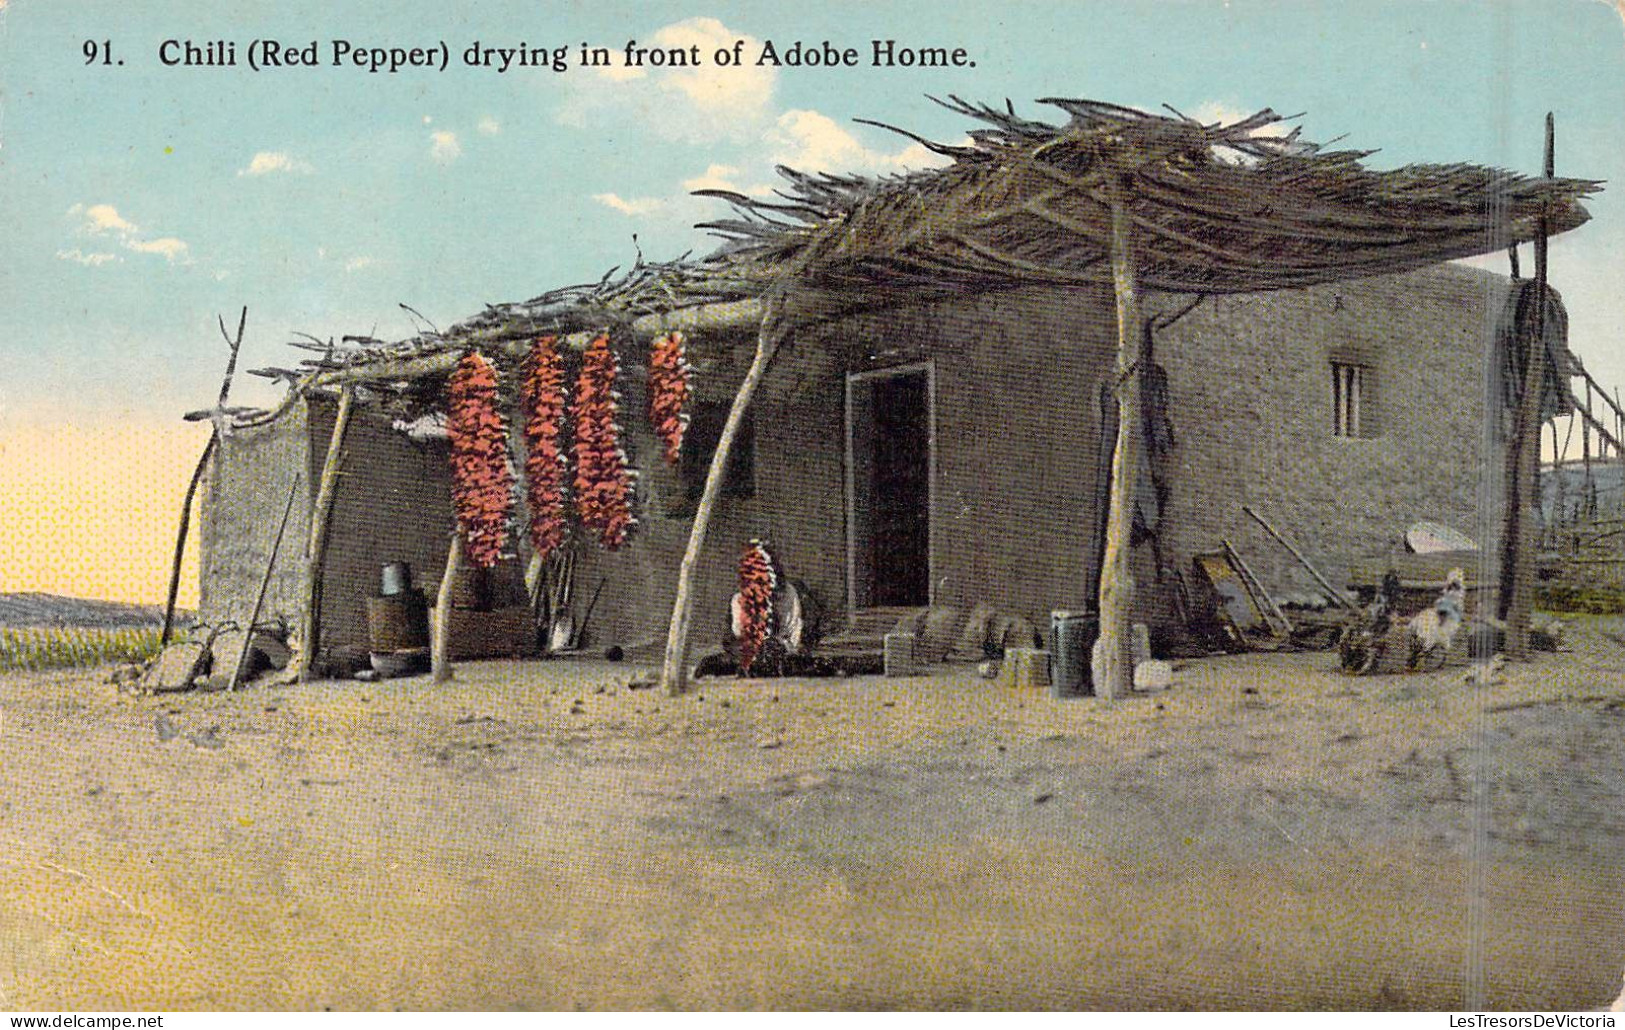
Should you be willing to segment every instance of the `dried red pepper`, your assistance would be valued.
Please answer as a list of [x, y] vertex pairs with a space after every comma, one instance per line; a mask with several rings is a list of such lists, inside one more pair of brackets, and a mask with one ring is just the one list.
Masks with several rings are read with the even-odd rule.
[[563, 544], [567, 528], [568, 461], [564, 448], [566, 406], [564, 361], [555, 336], [538, 338], [533, 346], [521, 392], [522, 409], [525, 415], [527, 497], [530, 511], [530, 536], [537, 556], [545, 558]]
[[606, 549], [614, 550], [623, 545], [636, 521], [632, 514], [632, 499], [635, 477], [621, 444], [622, 432], [618, 422], [620, 396], [615, 387], [619, 361], [610, 346], [607, 334], [599, 334], [586, 349], [575, 395], [575, 462], [574, 495], [576, 511], [582, 526], [593, 533]]
[[777, 588], [777, 576], [771, 555], [762, 541], [753, 539], [745, 549], [739, 562], [739, 666], [742, 674], [748, 675], [756, 658], [761, 654], [770, 634], [773, 614], [773, 596]]
[[677, 464], [680, 458], [681, 447], [690, 418], [686, 409], [691, 398], [691, 368], [686, 360], [685, 342], [681, 333], [673, 331], [655, 340], [651, 347], [648, 382], [650, 417], [654, 432], [663, 445], [663, 455], [668, 464]]
[[449, 379], [447, 414], [453, 500], [459, 529], [463, 536], [467, 558], [478, 567], [491, 567], [503, 556], [513, 504], [514, 475], [508, 452], [507, 432], [498, 404], [496, 370], [477, 352], [470, 352], [462, 358]]

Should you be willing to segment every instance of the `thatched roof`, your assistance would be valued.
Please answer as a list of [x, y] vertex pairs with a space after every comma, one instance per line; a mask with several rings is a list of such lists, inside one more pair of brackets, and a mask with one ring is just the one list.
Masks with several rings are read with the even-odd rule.
[[906, 292], [963, 292], [1032, 284], [1071, 285], [1111, 281], [1109, 191], [1115, 180], [1129, 200], [1140, 281], [1149, 288], [1182, 293], [1252, 292], [1401, 272], [1534, 239], [1543, 209], [1552, 234], [1574, 229], [1589, 218], [1579, 201], [1601, 184], [1579, 179], [1539, 179], [1476, 165], [1411, 165], [1391, 171], [1372, 171], [1360, 163], [1373, 151], [1329, 150], [1290, 134], [1269, 134], [1281, 118], [1268, 109], [1231, 124], [1209, 124], [1085, 100], [1046, 99], [1071, 118], [1053, 125], [954, 98], [943, 105], [980, 123], [967, 146], [946, 145], [905, 134], [953, 161], [946, 167], [883, 179], [781, 172], [789, 184], [774, 201], [712, 191], [735, 206], [736, 217], [707, 224], [731, 243], [726, 253], [770, 269], [792, 270], [802, 287], [880, 298]]
[[1284, 120], [1268, 109], [1230, 124], [1205, 124], [1179, 114], [1160, 115], [1088, 100], [1044, 99], [1069, 117], [1057, 125], [952, 98], [942, 105], [978, 123], [967, 146], [937, 143], [894, 128], [951, 161], [948, 166], [879, 178], [805, 173], [780, 167], [785, 183], [773, 200], [702, 190], [731, 204], [735, 215], [702, 225], [727, 241], [711, 258], [636, 264], [631, 270], [514, 303], [494, 304], [443, 331], [431, 328], [398, 343], [358, 337], [295, 344], [322, 352], [296, 369], [256, 370], [292, 382], [295, 392], [350, 381], [426, 395], [466, 348], [478, 345], [500, 360], [517, 360], [540, 333], [583, 336], [604, 327], [656, 331], [676, 323], [707, 324], [696, 312], [725, 312], [712, 326], [761, 318], [756, 299], [777, 286], [790, 292], [790, 322], [809, 322], [883, 304], [1034, 285], [1083, 286], [1110, 282], [1110, 191], [1121, 190], [1131, 215], [1140, 283], [1149, 288], [1180, 293], [1253, 292], [1412, 270], [1450, 259], [1494, 252], [1537, 236], [1543, 212], [1551, 234], [1576, 228], [1590, 218], [1580, 202], [1602, 185], [1591, 180], [1534, 178], [1473, 164], [1414, 165], [1378, 172], [1361, 164], [1372, 151], [1326, 149], [1277, 126]]

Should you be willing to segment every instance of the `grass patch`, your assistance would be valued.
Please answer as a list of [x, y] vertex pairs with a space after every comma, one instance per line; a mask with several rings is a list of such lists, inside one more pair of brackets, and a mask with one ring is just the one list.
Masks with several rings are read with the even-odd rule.
[[160, 628], [154, 626], [111, 629], [74, 627], [40, 627], [0, 628], [0, 671], [88, 667], [115, 662], [143, 662], [160, 652]]

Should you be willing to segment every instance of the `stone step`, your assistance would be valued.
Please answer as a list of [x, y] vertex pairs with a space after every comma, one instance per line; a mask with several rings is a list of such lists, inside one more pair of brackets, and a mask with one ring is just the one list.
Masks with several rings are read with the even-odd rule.
[[852, 613], [846, 634], [866, 636], [880, 638], [893, 631], [903, 619], [916, 615], [926, 609], [920, 607], [900, 606], [860, 609]]

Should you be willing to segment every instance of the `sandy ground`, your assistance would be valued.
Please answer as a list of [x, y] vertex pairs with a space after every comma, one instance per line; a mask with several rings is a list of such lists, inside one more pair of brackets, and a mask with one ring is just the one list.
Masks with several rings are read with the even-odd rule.
[[631, 668], [598, 662], [464, 665], [454, 684], [338, 682], [206, 696], [134, 698], [85, 676], [0, 677], [0, 1008], [1287, 1007], [1460, 1007], [1477, 991], [1489, 1007], [1596, 1008], [1619, 992], [1625, 939], [1625, 622], [1593, 619], [1576, 630], [1572, 651], [1510, 669], [1500, 685], [1468, 686], [1458, 670], [1408, 677], [1343, 678], [1327, 654], [1229, 657], [1189, 664], [1171, 692], [1111, 703], [1012, 693], [967, 674], [903, 680], [712, 681], [682, 700], [627, 688]]

